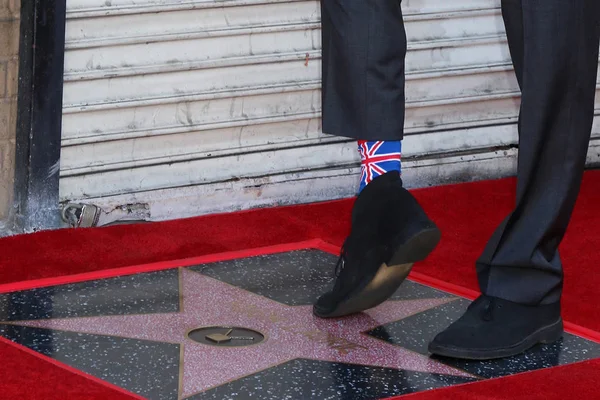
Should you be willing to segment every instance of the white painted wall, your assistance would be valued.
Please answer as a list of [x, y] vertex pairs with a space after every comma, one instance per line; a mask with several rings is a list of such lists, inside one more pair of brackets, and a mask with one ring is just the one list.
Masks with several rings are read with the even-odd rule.
[[[68, 0], [60, 194], [63, 201], [90, 202], [107, 210], [123, 204], [148, 203], [154, 220], [272, 205], [324, 200], [349, 196], [356, 192], [359, 159], [354, 141], [323, 135], [320, 123], [320, 15], [319, 0]], [[515, 168], [516, 121], [519, 97], [517, 85], [512, 73], [498, 0], [403, 0], [409, 47], [407, 59], [407, 112], [403, 170], [406, 182], [411, 187], [512, 175]], [[589, 162], [599, 161], [600, 123], [596, 120]]]

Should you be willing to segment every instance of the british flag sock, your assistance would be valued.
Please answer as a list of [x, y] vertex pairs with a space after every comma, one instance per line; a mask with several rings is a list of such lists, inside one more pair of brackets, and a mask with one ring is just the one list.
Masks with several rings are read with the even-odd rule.
[[396, 170], [401, 173], [401, 157], [402, 141], [358, 141], [358, 150], [361, 157], [361, 175], [359, 193], [375, 178], [388, 172]]

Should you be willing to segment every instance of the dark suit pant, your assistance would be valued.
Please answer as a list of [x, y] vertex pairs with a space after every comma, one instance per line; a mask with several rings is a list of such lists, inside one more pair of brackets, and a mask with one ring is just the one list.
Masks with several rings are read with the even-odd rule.
[[[502, 0], [502, 10], [515, 71], [522, 93], [519, 123], [519, 157], [516, 207], [496, 230], [477, 262], [477, 272], [482, 293], [525, 304], [553, 303], [560, 299], [563, 277], [558, 247], [565, 233], [580, 188], [593, 120], [600, 40], [600, 0]], [[365, 140], [400, 140], [403, 136], [406, 39], [399, 0], [322, 0], [323, 38], [323, 129], [325, 133]]]

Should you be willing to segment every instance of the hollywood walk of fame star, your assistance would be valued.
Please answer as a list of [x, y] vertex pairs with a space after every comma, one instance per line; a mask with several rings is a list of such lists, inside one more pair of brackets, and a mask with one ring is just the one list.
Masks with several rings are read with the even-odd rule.
[[[427, 357], [377, 339], [363, 333], [381, 325], [402, 319], [453, 300], [453, 297], [417, 300], [390, 301], [365, 313], [343, 319], [331, 320], [322, 320], [312, 316], [312, 306], [288, 306], [187, 269], [180, 269], [182, 284], [182, 309], [176, 313], [88, 317], [38, 320], [11, 322], [18, 325], [93, 334], [105, 335], [179, 344], [183, 349], [183, 366], [182, 387], [178, 397], [183, 398], [297, 358], [309, 358], [317, 360], [339, 362], [461, 376], [469, 376], [464, 372], [433, 361]], [[196, 328], [209, 326], [238, 326], [258, 331], [266, 334], [266, 340], [260, 344], [243, 347], [216, 347], [198, 343], [187, 338], [187, 332]]]

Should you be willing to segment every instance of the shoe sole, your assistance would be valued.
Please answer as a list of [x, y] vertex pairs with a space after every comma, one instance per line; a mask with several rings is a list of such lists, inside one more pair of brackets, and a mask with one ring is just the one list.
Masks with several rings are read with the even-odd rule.
[[388, 263], [383, 263], [374, 275], [364, 280], [356, 291], [349, 296], [347, 300], [340, 302], [336, 308], [330, 313], [321, 313], [313, 307], [314, 314], [321, 318], [332, 318], [341, 317], [361, 312], [379, 305], [391, 297], [404, 281], [409, 274], [414, 263], [423, 260], [435, 249], [441, 238], [441, 233], [437, 227], [432, 227], [420, 231], [400, 246], [396, 250]]
[[562, 318], [552, 324], [544, 327], [533, 333], [517, 344], [508, 348], [489, 350], [461, 349], [449, 346], [444, 346], [433, 343], [429, 344], [429, 352], [435, 355], [451, 358], [480, 361], [504, 358], [514, 356], [522, 353], [528, 350], [538, 344], [550, 344], [559, 340], [563, 335], [564, 330]]

